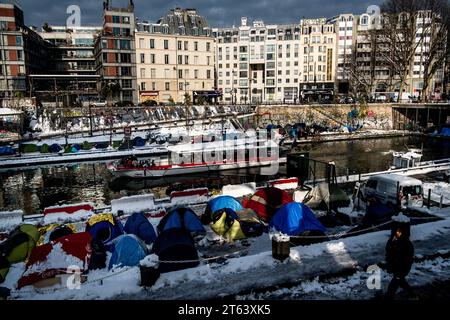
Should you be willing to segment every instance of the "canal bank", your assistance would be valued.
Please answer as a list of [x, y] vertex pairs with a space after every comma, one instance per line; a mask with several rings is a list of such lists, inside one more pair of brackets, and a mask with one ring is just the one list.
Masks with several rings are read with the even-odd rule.
[[[154, 193], [156, 198], [167, 197], [171, 191], [185, 190], [193, 188], [207, 187], [211, 190], [220, 189], [223, 185], [265, 181], [286, 176], [286, 168], [282, 165], [277, 175], [271, 176], [262, 175], [259, 169], [234, 170], [226, 172], [157, 179], [116, 179], [108, 172], [104, 163], [92, 163], [88, 164], [73, 164], [58, 166], [48, 166], [35, 169], [14, 172], [10, 170], [0, 173], [0, 211], [7, 211], [21, 209], [27, 214], [40, 213], [46, 207], [68, 203], [92, 202], [100, 206], [110, 205], [111, 200], [127, 196]], [[338, 167], [347, 168], [363, 173], [383, 171], [389, 168], [392, 164], [392, 151], [406, 151], [407, 147], [418, 148], [424, 147], [424, 161], [441, 159], [450, 157], [450, 141], [429, 140], [421, 137], [404, 136], [392, 138], [329, 142], [297, 145], [293, 152], [308, 152], [311, 158], [323, 161], [334, 161]]]

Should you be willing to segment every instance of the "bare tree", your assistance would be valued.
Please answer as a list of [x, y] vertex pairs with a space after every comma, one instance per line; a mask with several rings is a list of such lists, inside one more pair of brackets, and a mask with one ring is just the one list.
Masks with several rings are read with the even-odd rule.
[[423, 65], [423, 75], [422, 102], [426, 102], [428, 97], [428, 90], [431, 84], [431, 81], [439, 70], [444, 71], [445, 63], [450, 53], [449, 37], [448, 34], [450, 27], [450, 7], [448, 1], [442, 0], [427, 0], [423, 11], [421, 22], [424, 40], [421, 50], [421, 62]]
[[398, 80], [399, 90], [399, 100], [401, 99], [404, 88], [407, 84], [407, 79], [412, 73], [412, 67], [417, 49], [423, 44], [423, 36], [419, 31], [418, 18], [422, 8], [427, 0], [385, 0], [382, 6], [382, 12], [380, 35], [380, 40], [384, 46], [384, 50], [378, 51], [379, 59], [392, 71], [391, 78]]

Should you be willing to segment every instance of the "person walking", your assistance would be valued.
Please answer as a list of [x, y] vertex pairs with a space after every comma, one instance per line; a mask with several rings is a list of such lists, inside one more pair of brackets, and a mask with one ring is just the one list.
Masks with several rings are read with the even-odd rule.
[[410, 298], [416, 298], [415, 292], [407, 282], [405, 278], [409, 273], [413, 263], [414, 251], [414, 247], [409, 238], [409, 236], [402, 228], [398, 227], [388, 241], [386, 247], [386, 259], [388, 272], [393, 274], [393, 278], [389, 284], [386, 296], [388, 300], [393, 300], [399, 287], [405, 290]]

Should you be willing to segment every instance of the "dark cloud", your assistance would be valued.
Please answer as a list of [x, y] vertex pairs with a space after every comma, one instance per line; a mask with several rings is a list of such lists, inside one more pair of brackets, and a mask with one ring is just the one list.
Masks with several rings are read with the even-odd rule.
[[[239, 25], [241, 16], [247, 16], [249, 20], [260, 19], [264, 20], [266, 24], [271, 23], [298, 23], [301, 18], [331, 17], [341, 13], [352, 13], [359, 14], [366, 11], [368, 5], [379, 4], [381, 0], [248, 0], [193, 0], [189, 1], [183, 0], [135, 0], [136, 16], [139, 20], [155, 21], [170, 9], [177, 6], [187, 8], [195, 8], [208, 19], [211, 26], [216, 27]], [[82, 15], [82, 25], [101, 25], [102, 0], [22, 0], [17, 1], [24, 11], [26, 24], [41, 27], [45, 21], [51, 24], [64, 24], [68, 16], [65, 11], [69, 5], [76, 4], [80, 6]], [[126, 0], [113, 0], [113, 6], [124, 6], [129, 2]]]

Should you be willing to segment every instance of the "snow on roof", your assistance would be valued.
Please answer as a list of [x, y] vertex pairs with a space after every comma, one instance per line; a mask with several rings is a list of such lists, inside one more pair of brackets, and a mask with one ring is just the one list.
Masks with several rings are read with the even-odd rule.
[[397, 174], [388, 173], [386, 174], [382, 174], [371, 177], [369, 180], [377, 179], [378, 180], [383, 180], [396, 183], [399, 182], [402, 186], [409, 185], [422, 185], [422, 181], [419, 180], [414, 178]]
[[15, 115], [21, 115], [23, 113], [22, 111], [9, 108], [0, 108], [0, 116]]

